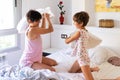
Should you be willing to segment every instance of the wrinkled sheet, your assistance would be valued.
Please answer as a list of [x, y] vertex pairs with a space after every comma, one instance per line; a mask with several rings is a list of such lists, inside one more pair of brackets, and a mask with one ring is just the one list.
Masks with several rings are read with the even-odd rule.
[[11, 66], [9, 65], [5, 65], [5, 66], [0, 68], [0, 80], [84, 80], [83, 74], [82, 76], [79, 72], [79, 74], [73, 74], [72, 77], [74, 77], [74, 79], [70, 77], [71, 75], [68, 73], [61, 73], [53, 72], [47, 69], [38, 70], [34, 70], [28, 67], [20, 68], [20, 66], [18, 65]]

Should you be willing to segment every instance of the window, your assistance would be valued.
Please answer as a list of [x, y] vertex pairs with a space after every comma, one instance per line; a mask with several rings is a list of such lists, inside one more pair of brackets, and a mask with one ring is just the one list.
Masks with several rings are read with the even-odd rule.
[[18, 41], [20, 36], [17, 32], [16, 26], [21, 17], [21, 0], [0, 0], [0, 12], [1, 10], [0, 15], [0, 52], [11, 51], [15, 49], [18, 49], [20, 45], [20, 43], [19, 45], [20, 41]]

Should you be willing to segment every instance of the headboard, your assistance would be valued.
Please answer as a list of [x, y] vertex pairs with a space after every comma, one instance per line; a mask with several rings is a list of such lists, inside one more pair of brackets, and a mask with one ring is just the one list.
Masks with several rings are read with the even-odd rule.
[[[101, 28], [93, 26], [89, 26], [87, 27], [88, 31], [89, 31], [95, 35], [102, 39], [102, 43], [99, 45], [107, 47], [118, 53], [120, 56], [120, 29], [118, 28]], [[61, 38], [61, 34], [67, 34], [69, 37], [70, 33], [72, 33], [75, 29], [75, 27], [71, 25], [54, 25], [54, 31], [55, 32], [51, 33], [51, 48], [62, 48], [70, 46], [64, 43], [65, 39], [63, 39]]]

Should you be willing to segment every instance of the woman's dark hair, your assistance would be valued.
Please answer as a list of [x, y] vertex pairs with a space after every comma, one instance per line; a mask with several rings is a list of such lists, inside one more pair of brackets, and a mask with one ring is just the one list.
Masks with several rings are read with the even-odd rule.
[[77, 13], [73, 16], [73, 20], [79, 24], [83, 22], [83, 26], [86, 26], [89, 20], [89, 16], [87, 12], [82, 11]]
[[40, 20], [42, 17], [40, 13], [38, 11], [34, 10], [29, 10], [27, 14], [26, 13], [27, 20], [31, 20], [32, 22]]

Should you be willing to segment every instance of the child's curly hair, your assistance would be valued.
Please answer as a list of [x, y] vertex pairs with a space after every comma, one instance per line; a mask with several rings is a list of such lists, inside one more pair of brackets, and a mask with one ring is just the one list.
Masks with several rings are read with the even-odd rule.
[[34, 10], [29, 10], [27, 14], [26, 13], [27, 20], [31, 20], [32, 22], [40, 20], [42, 17], [42, 16], [38, 11]]
[[83, 26], [86, 26], [89, 20], [89, 16], [87, 12], [83, 11], [79, 12], [77, 12], [73, 17], [73, 21], [77, 22], [79, 24], [83, 22]]

